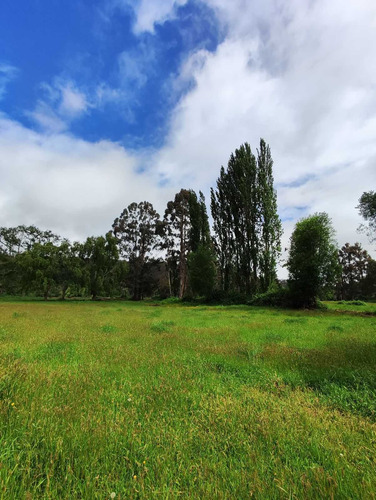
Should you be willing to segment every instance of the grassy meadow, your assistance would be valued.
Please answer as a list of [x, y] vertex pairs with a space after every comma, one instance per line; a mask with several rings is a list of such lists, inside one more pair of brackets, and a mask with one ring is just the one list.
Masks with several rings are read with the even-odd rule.
[[287, 499], [335, 498], [366, 499], [376, 497], [376, 316], [356, 313], [351, 308], [330, 306], [333, 310], [310, 312], [287, 311], [241, 306], [217, 307], [141, 304], [122, 302], [20, 302], [0, 301], [0, 498], [13, 499], [56, 498], [115, 499], [173, 498], [242, 499], [246, 498]]

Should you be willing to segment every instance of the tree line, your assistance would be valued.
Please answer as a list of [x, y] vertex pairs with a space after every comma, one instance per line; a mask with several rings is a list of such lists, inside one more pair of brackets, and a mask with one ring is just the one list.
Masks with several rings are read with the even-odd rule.
[[[313, 307], [318, 298], [332, 298], [351, 299], [376, 297], [376, 263], [358, 243], [337, 249], [331, 222], [327, 214], [316, 214], [298, 222], [291, 237], [289, 257], [286, 264], [289, 270], [287, 286], [277, 281], [277, 267], [281, 254], [282, 225], [277, 210], [277, 195], [274, 186], [272, 158], [269, 145], [262, 138], [255, 155], [248, 143], [243, 144], [231, 154], [226, 168], [222, 166], [215, 186], [211, 189], [210, 198], [212, 225], [211, 231], [204, 194], [190, 189], [181, 189], [167, 205], [162, 218], [148, 201], [129, 204], [115, 220], [106, 236], [88, 237], [85, 242], [71, 242], [50, 231], [42, 231], [34, 226], [0, 227], [0, 293], [18, 295], [32, 294], [46, 298], [51, 296], [68, 297], [120, 297], [141, 300], [147, 297], [201, 298], [206, 300], [260, 303], [272, 303], [302, 307]], [[366, 223], [362, 228], [373, 238], [375, 233], [376, 193], [370, 192], [362, 195], [358, 208]]]

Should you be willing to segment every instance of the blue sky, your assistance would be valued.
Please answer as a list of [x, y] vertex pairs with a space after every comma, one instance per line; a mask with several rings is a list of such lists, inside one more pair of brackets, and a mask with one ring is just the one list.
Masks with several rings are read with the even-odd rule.
[[2, 0], [0, 20], [0, 225], [35, 224], [76, 240], [106, 232], [120, 212], [133, 201], [150, 200], [162, 214], [168, 201], [182, 187], [202, 190], [206, 196], [232, 151], [247, 140], [255, 152], [261, 136], [271, 145], [279, 209], [284, 228], [283, 247], [287, 245], [296, 220], [313, 212], [326, 211], [332, 217], [339, 244], [360, 240], [371, 252], [375, 251], [356, 230], [361, 221], [355, 208], [362, 192], [376, 188], [376, 60], [372, 51], [376, 44], [376, 3], [372, 0], [349, 2], [339, 0], [162, 0]]
[[173, 87], [174, 79], [185, 56], [198, 48], [214, 52], [220, 39], [218, 26], [214, 21], [214, 12], [204, 4], [192, 2], [180, 7], [177, 17], [153, 28], [153, 32], [134, 33], [136, 19], [134, 10], [128, 5], [114, 2], [77, 0], [59, 1], [24, 0], [16, 2], [6, 2], [0, 21], [0, 45], [3, 49], [2, 63], [15, 68], [1, 109], [11, 117], [32, 128], [40, 128], [42, 120], [36, 120], [35, 110], [40, 102], [44, 102], [42, 109], [47, 114], [46, 105], [59, 116], [60, 93], [66, 89], [85, 99], [85, 103], [71, 114], [69, 128], [72, 133], [86, 140], [93, 141], [104, 139], [120, 142], [126, 147], [134, 148], [157, 147], [163, 143], [170, 113], [183, 93], [189, 89], [190, 81], [178, 89]]

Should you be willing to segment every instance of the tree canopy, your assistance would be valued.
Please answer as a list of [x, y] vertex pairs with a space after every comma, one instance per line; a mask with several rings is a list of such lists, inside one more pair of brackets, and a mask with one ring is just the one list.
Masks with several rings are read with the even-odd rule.
[[[376, 263], [358, 243], [337, 249], [331, 220], [326, 213], [317, 213], [298, 222], [291, 237], [290, 253], [287, 262], [289, 276], [287, 290], [277, 278], [277, 266], [281, 252], [282, 227], [277, 208], [277, 194], [274, 187], [273, 162], [269, 145], [261, 138], [255, 155], [248, 143], [241, 144], [230, 156], [226, 168], [221, 166], [215, 188], [211, 188], [212, 233], [203, 192], [190, 189], [180, 189], [168, 203], [162, 220], [149, 201], [131, 202], [113, 222], [111, 231], [103, 236], [90, 236], [83, 242], [71, 242], [49, 230], [42, 230], [33, 225], [0, 228], [0, 293], [15, 294], [32, 294], [48, 298], [52, 296], [62, 298], [77, 296], [97, 298], [104, 297], [121, 297], [141, 300], [147, 297], [217, 300], [231, 302], [245, 301], [261, 304], [294, 305], [298, 307], [314, 307], [318, 298], [333, 297], [348, 299], [376, 297]], [[357, 207], [365, 222], [360, 229], [366, 232], [372, 241], [376, 241], [376, 192], [371, 191], [362, 193]]]
[[365, 232], [368, 236], [371, 242], [376, 241], [376, 192], [372, 191], [362, 193], [359, 200], [359, 204], [357, 207], [361, 216], [362, 216], [367, 223], [360, 226], [358, 230]]
[[273, 163], [269, 146], [261, 138], [257, 158], [253, 154], [248, 143], [241, 145], [229, 159], [227, 169], [221, 168], [216, 188], [211, 190], [211, 208], [213, 220], [214, 239], [220, 271], [221, 287], [227, 293], [231, 288], [248, 295], [259, 291], [266, 291], [276, 278], [276, 266], [280, 250], [280, 240], [282, 232], [281, 224], [277, 211], [277, 202], [272, 171]]
[[318, 213], [301, 220], [296, 225], [290, 240], [290, 251], [287, 263], [289, 274], [289, 284], [294, 305], [300, 307], [314, 307], [318, 298], [328, 290], [333, 290], [340, 271], [337, 254], [337, 247], [334, 238], [335, 233], [329, 216], [325, 213]]

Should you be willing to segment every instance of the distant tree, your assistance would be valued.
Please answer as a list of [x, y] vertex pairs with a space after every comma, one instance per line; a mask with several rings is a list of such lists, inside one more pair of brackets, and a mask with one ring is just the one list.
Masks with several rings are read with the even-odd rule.
[[0, 252], [4, 253], [10, 256], [14, 256], [25, 251], [28, 251], [37, 243], [42, 245], [48, 243], [58, 244], [62, 239], [61, 237], [53, 233], [49, 230], [41, 230], [35, 226], [31, 226], [19, 225], [21, 226], [6, 228], [8, 227], [0, 227]]
[[72, 245], [67, 241], [63, 241], [58, 247], [56, 251], [55, 261], [56, 271], [55, 279], [60, 289], [61, 295], [61, 299], [65, 301], [67, 290], [72, 286], [79, 286], [83, 284], [84, 272], [84, 268], [83, 263], [79, 256], [80, 243], [75, 243]]
[[202, 245], [211, 245], [210, 229], [207, 212], [204, 194], [199, 190], [199, 198], [192, 189], [190, 192], [189, 204], [190, 222], [190, 251], [195, 252]]
[[47, 300], [52, 289], [58, 287], [58, 276], [59, 272], [58, 265], [58, 247], [50, 243], [43, 244], [35, 243], [30, 249], [17, 255], [16, 260], [17, 266], [22, 277], [24, 291], [33, 291], [38, 294], [42, 294], [45, 300]]
[[192, 194], [190, 190], [182, 189], [175, 196], [173, 201], [168, 202], [164, 218], [166, 233], [166, 244], [169, 260], [174, 256], [177, 262], [179, 277], [179, 289], [178, 293], [179, 299], [183, 297], [186, 291], [188, 274], [187, 269], [187, 258], [190, 248], [190, 232], [191, 226], [190, 216], [191, 198]]
[[183, 298], [188, 288], [188, 266], [187, 261], [189, 253], [197, 249], [201, 243], [208, 243], [210, 240], [209, 226], [204, 197], [201, 192], [199, 199], [193, 190], [182, 189], [175, 196], [173, 201], [168, 202], [163, 221], [163, 239], [162, 248], [166, 251], [171, 293]]
[[133, 300], [141, 300], [144, 296], [146, 291], [150, 289], [150, 282], [152, 278], [150, 265], [153, 260], [153, 251], [156, 247], [158, 235], [157, 229], [160, 223], [160, 218], [158, 213], [154, 209], [151, 203], [145, 201], [140, 203], [131, 203], [113, 223], [113, 232], [119, 243], [120, 256], [129, 263], [128, 280]]
[[44, 299], [47, 300], [53, 290], [56, 293], [60, 291], [61, 297], [64, 301], [68, 286], [79, 284], [82, 274], [82, 265], [74, 246], [64, 240], [60, 245], [55, 245], [50, 242], [43, 244], [39, 243], [35, 243], [30, 249], [16, 255], [15, 261], [16, 268], [21, 280], [23, 290], [27, 292], [32, 292], [43, 295]]
[[116, 287], [119, 277], [125, 269], [119, 265], [119, 255], [117, 245], [117, 240], [109, 231], [105, 236], [95, 237], [90, 237], [80, 246], [79, 255], [85, 265], [85, 275], [87, 284], [92, 300], [96, 300], [99, 295], [103, 293], [111, 295]]
[[361, 216], [364, 218], [368, 225], [361, 225], [358, 230], [365, 232], [368, 236], [371, 242], [376, 240], [376, 192], [372, 191], [363, 193], [359, 200], [359, 204], [357, 207]]
[[362, 282], [362, 297], [368, 300], [376, 300], [376, 260], [370, 259], [368, 263], [367, 269], [367, 273], [365, 277]]
[[9, 255], [0, 251], [0, 293], [13, 294], [18, 294], [22, 293], [22, 288], [21, 277], [18, 269], [15, 262], [15, 257]]
[[211, 188], [211, 211], [213, 219], [214, 241], [214, 246], [216, 253], [220, 276], [220, 284], [221, 290], [228, 294], [233, 283], [234, 263], [233, 249], [234, 245], [234, 237], [232, 221], [232, 212], [229, 200], [228, 177], [222, 165], [217, 183], [216, 189]]
[[215, 283], [216, 272], [214, 252], [211, 245], [205, 245], [201, 244], [197, 249], [197, 250], [189, 254], [188, 259], [189, 280], [191, 289], [193, 294], [204, 297], [210, 297], [213, 291]]
[[61, 237], [48, 230], [43, 231], [34, 226], [29, 226], [22, 225], [15, 227], [0, 227], [0, 291], [12, 294], [17, 293], [21, 293], [25, 286], [24, 280], [21, 275], [21, 269], [16, 262], [15, 257], [23, 253], [31, 250], [35, 244], [43, 245], [49, 243], [56, 245], [63, 241]]
[[339, 292], [341, 299], [352, 300], [363, 297], [363, 284], [366, 277], [368, 268], [371, 258], [366, 250], [362, 249], [361, 245], [358, 242], [353, 245], [346, 243], [339, 251], [339, 261], [341, 268], [341, 275], [339, 285]]
[[326, 213], [318, 213], [301, 220], [296, 225], [290, 240], [290, 251], [287, 263], [289, 274], [289, 286], [295, 306], [308, 308], [315, 307], [318, 298], [323, 294], [334, 289], [340, 270], [337, 254], [337, 249], [334, 240], [334, 231], [330, 219]]

